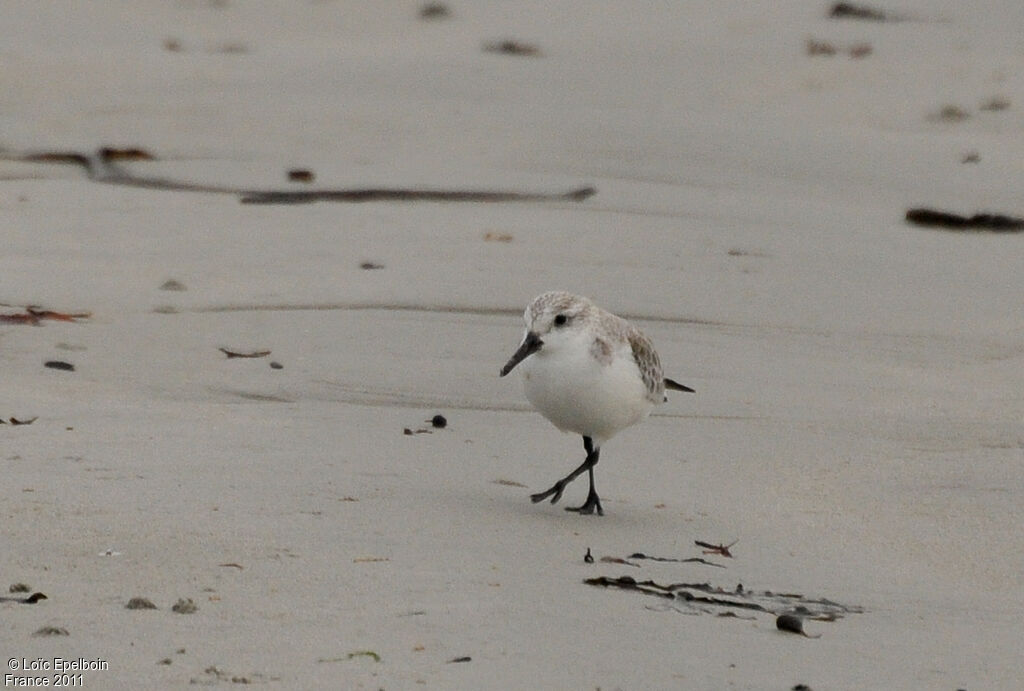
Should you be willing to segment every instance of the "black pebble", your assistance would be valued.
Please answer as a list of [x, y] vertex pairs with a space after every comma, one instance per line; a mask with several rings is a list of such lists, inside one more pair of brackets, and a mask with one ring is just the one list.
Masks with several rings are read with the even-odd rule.
[[68, 371], [74, 371], [76, 367], [72, 364], [67, 362], [61, 361], [48, 361], [44, 363], [45, 367], [53, 369]]
[[445, 428], [447, 424], [447, 420], [444, 416], [440, 414], [436, 414], [431, 420], [431, 424], [436, 428]]
[[798, 616], [790, 614], [779, 615], [776, 621], [777, 629], [784, 631], [800, 634], [804, 634], [802, 619]]
[[283, 368], [283, 365], [278, 362], [274, 361], [273, 361], [269, 363], [269, 365], [272, 369], [276, 369], [278, 370]]

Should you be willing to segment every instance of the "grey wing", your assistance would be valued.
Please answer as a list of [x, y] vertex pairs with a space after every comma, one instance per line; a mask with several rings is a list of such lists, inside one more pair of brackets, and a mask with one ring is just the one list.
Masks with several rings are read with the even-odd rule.
[[660, 361], [651, 341], [637, 329], [633, 328], [629, 330], [628, 338], [634, 359], [638, 367], [647, 391], [648, 398], [655, 403], [662, 403], [664, 399], [664, 380]]

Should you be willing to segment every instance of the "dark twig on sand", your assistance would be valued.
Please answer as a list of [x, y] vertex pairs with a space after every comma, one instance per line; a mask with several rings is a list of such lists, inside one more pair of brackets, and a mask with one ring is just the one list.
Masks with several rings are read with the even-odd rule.
[[695, 544], [700, 547], [705, 548], [703, 554], [717, 554], [724, 557], [731, 558], [730, 548], [737, 544], [738, 539], [727, 545], [721, 544], [715, 545], [698, 540], [696, 540]]
[[629, 555], [630, 559], [650, 560], [660, 562], [689, 563], [698, 563], [719, 568], [726, 568], [724, 565], [711, 562], [699, 557], [683, 558], [671, 558], [650, 556], [640, 552]]
[[[782, 593], [745, 589], [739, 585], [730, 590], [713, 586], [708, 583], [674, 583], [663, 585], [650, 580], [639, 581], [627, 575], [618, 578], [606, 577], [589, 578], [584, 580], [585, 584], [633, 591], [683, 603], [692, 607], [708, 606], [791, 615], [821, 621], [835, 621], [848, 614], [863, 613], [863, 607], [849, 606], [824, 598], [810, 599], [796, 593]], [[703, 609], [708, 613], [719, 610]]]
[[916, 225], [951, 230], [1002, 233], [1024, 232], [1024, 218], [1010, 216], [1001, 214], [983, 213], [977, 213], [971, 216], [963, 216], [958, 214], [940, 211], [928, 208], [912, 208], [907, 211], [905, 218], [907, 222]]
[[141, 148], [119, 149], [104, 147], [90, 155], [74, 152], [46, 152], [24, 153], [0, 152], [0, 158], [19, 161], [76, 165], [83, 168], [90, 180], [110, 184], [151, 189], [239, 195], [243, 204], [298, 204], [324, 201], [358, 203], [363, 202], [394, 201], [473, 202], [483, 203], [509, 202], [582, 201], [596, 193], [595, 188], [587, 186], [562, 193], [532, 193], [490, 190], [452, 190], [405, 188], [379, 188], [375, 187], [328, 190], [266, 190], [248, 189], [222, 185], [209, 185], [177, 181], [164, 178], [136, 176], [120, 165], [120, 161], [145, 161], [156, 160], [155, 156]]
[[36, 592], [26, 597], [18, 597], [0, 596], [0, 602], [10, 602], [24, 604], [34, 604], [42, 600], [48, 599], [46, 595], [40, 592]]
[[75, 322], [80, 319], [86, 319], [91, 317], [91, 313], [66, 313], [41, 309], [30, 306], [24, 308], [24, 312], [12, 314], [0, 314], [0, 323], [39, 325], [44, 320], [50, 320], [71, 322]]
[[[617, 578], [601, 577], [585, 579], [584, 583], [595, 586], [614, 587], [672, 599], [678, 598], [689, 602], [723, 606], [760, 611], [769, 611], [763, 605], [740, 598], [728, 599], [711, 595], [715, 590], [707, 583], [697, 584], [677, 583], [666, 585], [661, 585], [651, 580], [639, 581], [627, 576]], [[708, 593], [707, 595], [694, 595], [692, 591]]]
[[583, 187], [564, 193], [526, 193], [495, 191], [447, 190], [391, 188], [378, 188], [308, 191], [251, 191], [242, 193], [241, 202], [245, 204], [298, 204], [322, 201], [347, 202], [355, 203], [381, 201], [491, 202], [567, 201], [581, 201], [593, 195], [596, 190], [592, 187]]
[[244, 352], [230, 350], [223, 347], [217, 348], [230, 359], [235, 358], [261, 358], [270, 354], [271, 350], [263, 350]]
[[831, 8], [829, 14], [829, 18], [840, 19], [851, 19], [877, 21], [892, 21], [901, 19], [901, 17], [880, 9], [864, 5], [847, 2], [837, 2]]

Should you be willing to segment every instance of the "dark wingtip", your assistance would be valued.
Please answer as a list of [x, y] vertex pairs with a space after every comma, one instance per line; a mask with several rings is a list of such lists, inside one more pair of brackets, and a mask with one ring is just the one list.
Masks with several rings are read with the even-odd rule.
[[696, 393], [695, 389], [689, 387], [681, 384], [669, 378], [664, 378], [664, 385], [666, 389], [684, 392]]

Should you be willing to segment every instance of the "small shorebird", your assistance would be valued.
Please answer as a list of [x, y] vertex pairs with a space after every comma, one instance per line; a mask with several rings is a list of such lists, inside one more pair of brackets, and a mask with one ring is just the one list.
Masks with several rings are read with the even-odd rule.
[[530, 496], [535, 503], [550, 497], [553, 504], [557, 502], [568, 484], [585, 471], [589, 473], [590, 489], [584, 505], [565, 509], [583, 514], [604, 514], [594, 483], [594, 471], [602, 444], [621, 430], [643, 420], [657, 404], [665, 402], [665, 389], [689, 392], [695, 391], [663, 376], [660, 360], [650, 340], [637, 328], [625, 320], [600, 308], [587, 298], [564, 292], [546, 292], [535, 298], [525, 310], [526, 333], [520, 346], [500, 371], [503, 377], [519, 365], [526, 396], [533, 406], [560, 430], [582, 435], [586, 457], [581, 465], [546, 491]]

